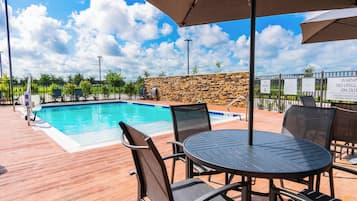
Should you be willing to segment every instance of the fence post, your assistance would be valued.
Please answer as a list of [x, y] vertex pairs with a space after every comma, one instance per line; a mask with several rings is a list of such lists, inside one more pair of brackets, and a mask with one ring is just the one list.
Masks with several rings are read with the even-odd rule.
[[281, 77], [282, 77], [280, 73], [279, 75], [279, 79], [278, 86], [279, 90], [278, 97], [278, 112], [281, 113], [282, 113], [281, 98]]
[[323, 99], [323, 89], [324, 75], [324, 71], [321, 72], [320, 88], [320, 107], [322, 107]]

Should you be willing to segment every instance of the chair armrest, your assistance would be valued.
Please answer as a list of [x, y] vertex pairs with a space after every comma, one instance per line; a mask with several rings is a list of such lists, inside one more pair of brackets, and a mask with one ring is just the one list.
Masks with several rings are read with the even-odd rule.
[[183, 144], [181, 142], [175, 141], [168, 141], [167, 144], [171, 144], [181, 146], [179, 147], [183, 147]]
[[333, 168], [336, 169], [346, 172], [356, 175], [357, 175], [357, 170], [352, 169], [336, 165], [333, 165]]
[[214, 190], [208, 193], [203, 195], [195, 200], [196, 201], [207, 201], [215, 197], [220, 194], [224, 193], [229, 190], [235, 189], [241, 187], [246, 187], [246, 182], [236, 182], [238, 183], [229, 184]]
[[296, 194], [292, 192], [282, 189], [278, 188], [275, 187], [274, 189], [275, 193], [279, 193], [278, 194], [286, 196], [298, 201], [313, 201], [313, 200], [307, 197], [300, 194]]
[[173, 158], [185, 157], [185, 154], [183, 153], [177, 153], [175, 154], [174, 154], [162, 157], [162, 160], [165, 160]]

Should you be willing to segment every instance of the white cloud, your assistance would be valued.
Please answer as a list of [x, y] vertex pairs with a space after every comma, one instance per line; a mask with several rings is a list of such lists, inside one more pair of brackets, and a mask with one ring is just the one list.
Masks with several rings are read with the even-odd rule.
[[[102, 71], [104, 75], [107, 70], [121, 71], [123, 75], [129, 79], [134, 79], [146, 70], [156, 77], [162, 71], [169, 75], [186, 74], [186, 67], [187, 44], [184, 40], [188, 38], [192, 40], [190, 44], [190, 64], [191, 68], [197, 65], [199, 73], [208, 73], [217, 71], [215, 63], [219, 61], [222, 65], [223, 72], [232, 72], [248, 70], [249, 62], [249, 36], [242, 35], [233, 39], [217, 24], [197, 26], [184, 28], [176, 28], [163, 21], [163, 16], [159, 10], [146, 3], [136, 3], [129, 5], [123, 0], [92, 0], [89, 8], [73, 13], [71, 18], [66, 22], [57, 20], [48, 15], [46, 7], [42, 5], [32, 5], [28, 7], [14, 12], [10, 9], [14, 75], [22, 76], [30, 72], [35, 76], [41, 73], [49, 73], [66, 76], [72, 73], [81, 73], [85, 76], [93, 76], [98, 77], [98, 55], [103, 56]], [[261, 31], [256, 33], [256, 74], [299, 73], [309, 64], [316, 66], [316, 70], [334, 71], [349, 69], [356, 69], [357, 59], [354, 55], [357, 50], [357, 40], [301, 45], [301, 35], [297, 35], [279, 25], [269, 25]], [[6, 40], [5, 29], [0, 29], [0, 50], [6, 50]], [[3, 53], [4, 68], [7, 68], [6, 52]], [[4, 12], [2, 7], [0, 14]]]
[[170, 25], [167, 23], [163, 23], [161, 30], [162, 35], [166, 36], [167, 35], [168, 35], [172, 33], [172, 29], [171, 25]]

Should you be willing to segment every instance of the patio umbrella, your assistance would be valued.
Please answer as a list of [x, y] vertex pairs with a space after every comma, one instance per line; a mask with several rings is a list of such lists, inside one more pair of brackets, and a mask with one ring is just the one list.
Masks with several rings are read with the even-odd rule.
[[305, 21], [301, 25], [303, 37], [302, 43], [311, 43], [329, 41], [342, 40], [353, 39], [357, 39], [357, 8], [351, 8], [349, 9], [345, 9], [335, 10], [329, 11], [309, 20]]
[[217, 22], [251, 18], [251, 26], [250, 30], [251, 34], [250, 47], [250, 68], [249, 91], [249, 120], [248, 124], [249, 138], [249, 144], [252, 145], [253, 141], [253, 118], [254, 88], [255, 36], [255, 25], [256, 17], [299, 12], [343, 8], [355, 7], [357, 3], [357, 0], [146, 0], [171, 17], [179, 26], [187, 26], [211, 23]]

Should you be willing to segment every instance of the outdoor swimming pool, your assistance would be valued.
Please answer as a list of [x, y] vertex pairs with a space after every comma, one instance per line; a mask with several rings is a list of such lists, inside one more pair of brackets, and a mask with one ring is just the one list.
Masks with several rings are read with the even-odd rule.
[[[81, 104], [71, 105], [62, 105], [44, 106], [37, 114], [40, 119], [47, 123], [53, 128], [57, 130], [68, 138], [76, 143], [81, 147], [92, 146], [97, 146], [100, 144], [114, 142], [120, 142], [122, 132], [118, 124], [119, 121], [123, 121], [131, 125], [149, 135], [156, 135], [171, 132], [172, 130], [172, 123], [171, 114], [168, 106], [126, 102], [111, 102], [109, 103]], [[232, 116], [228, 117], [222, 113], [216, 112], [210, 112], [210, 115], [212, 123], [220, 121], [232, 120]]]

